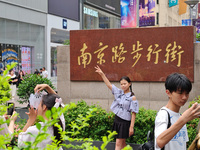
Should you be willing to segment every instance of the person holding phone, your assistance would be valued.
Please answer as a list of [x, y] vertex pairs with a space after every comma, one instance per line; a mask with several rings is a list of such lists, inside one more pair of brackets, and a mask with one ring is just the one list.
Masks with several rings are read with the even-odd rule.
[[[193, 104], [192, 106], [181, 114], [179, 112], [182, 106], [184, 106], [186, 102], [187, 102], [189, 98], [189, 94], [192, 89], [192, 84], [190, 80], [183, 74], [177, 73], [173, 73], [168, 76], [167, 77], [165, 83], [166, 93], [169, 99], [167, 104], [161, 108], [157, 114], [155, 121], [155, 128], [154, 132], [155, 140], [155, 150], [160, 150], [164, 147], [165, 150], [186, 150], [187, 148], [187, 142], [189, 141], [186, 123], [189, 121], [199, 117], [200, 114], [199, 109], [200, 111], [200, 106], [198, 106], [198, 103]], [[168, 124], [170, 118], [171, 125], [168, 129]], [[170, 116], [169, 118], [168, 116], [168, 112]]]
[[8, 113], [2, 116], [0, 116], [1, 119], [3, 119], [3, 121], [7, 121], [5, 120], [10, 118], [10, 122], [8, 127], [7, 123], [5, 123], [1, 125], [0, 124], [0, 129], [4, 129], [2, 130], [0, 130], [0, 134], [2, 135], [9, 134], [11, 138], [12, 136], [12, 135], [14, 132], [14, 125], [17, 118], [17, 114], [16, 111], [14, 111], [14, 103], [12, 103], [13, 105], [11, 108], [11, 109], [9, 107], [7, 112], [11, 112], [10, 110], [12, 110], [13, 112], [10, 114], [8, 114]]
[[[23, 128], [21, 133], [18, 136], [18, 147], [22, 147], [26, 145], [25, 144], [24, 142], [35, 141], [35, 136], [31, 136], [33, 135], [37, 135], [39, 132], [38, 128], [34, 125], [37, 118], [37, 116], [42, 116], [45, 120], [49, 120], [48, 119], [46, 116], [46, 111], [49, 110], [51, 111], [53, 107], [57, 108], [60, 107], [62, 108], [64, 104], [63, 105], [62, 100], [50, 86], [46, 84], [39, 84], [34, 88], [35, 93], [37, 93], [45, 89], [48, 93], [47, 94], [42, 96], [42, 99], [37, 109], [34, 109], [32, 105], [30, 108], [28, 113], [25, 113], [28, 115], [29, 119], [28, 119], [26, 124]], [[57, 141], [61, 143], [57, 144], [60, 146], [59, 150], [62, 150], [62, 147], [59, 145], [62, 144], [63, 140], [60, 133], [58, 127], [57, 128], [56, 124], [52, 124], [52, 125], [48, 127], [46, 133], [50, 134], [43, 140], [44, 141], [38, 143], [37, 146], [39, 149], [43, 149], [45, 148], [47, 144], [51, 144], [53, 142], [51, 136], [54, 136]], [[64, 115], [62, 114], [58, 119], [58, 123], [61, 127], [64, 132], [65, 130], [65, 124]], [[41, 128], [43, 128], [46, 124], [43, 122], [38, 122], [41, 124]]]

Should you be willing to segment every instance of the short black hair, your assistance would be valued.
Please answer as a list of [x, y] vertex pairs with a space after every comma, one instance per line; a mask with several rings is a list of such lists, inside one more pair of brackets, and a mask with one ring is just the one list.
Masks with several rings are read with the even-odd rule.
[[182, 92], [186, 92], [189, 93], [191, 91], [192, 87], [191, 81], [183, 74], [175, 73], [171, 73], [173, 74], [170, 74], [167, 78], [165, 82], [165, 86], [166, 90], [169, 90], [170, 92], [170, 93], [178, 91]]
[[40, 70], [43, 70], [41, 67]]

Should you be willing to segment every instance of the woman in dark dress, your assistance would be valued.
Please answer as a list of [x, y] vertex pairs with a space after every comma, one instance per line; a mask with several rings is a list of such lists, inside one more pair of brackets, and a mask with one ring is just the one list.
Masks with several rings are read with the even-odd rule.
[[19, 72], [18, 79], [17, 86], [18, 88], [18, 86], [24, 79], [24, 73], [21, 69]]

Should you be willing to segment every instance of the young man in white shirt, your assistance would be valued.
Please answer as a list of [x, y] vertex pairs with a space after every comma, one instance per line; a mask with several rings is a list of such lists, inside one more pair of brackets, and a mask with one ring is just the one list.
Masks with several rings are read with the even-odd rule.
[[[192, 85], [190, 81], [185, 75], [177, 73], [173, 73], [167, 77], [165, 84], [166, 92], [169, 98], [169, 100], [166, 106], [162, 107], [159, 111], [156, 117], [155, 124], [155, 150], [161, 150], [164, 146], [165, 150], [186, 150], [186, 143], [189, 139], [188, 137], [186, 123], [191, 120], [199, 117], [200, 113], [199, 111], [200, 109], [200, 105], [199, 107], [197, 103], [194, 104], [181, 115], [180, 114], [179, 112], [181, 107], [186, 103], [189, 97], [189, 94], [192, 88]], [[171, 125], [168, 129], [167, 126], [169, 121], [167, 111], [169, 112]]]
[[43, 69], [42, 72], [43, 77], [46, 78], [48, 77], [48, 73], [45, 68], [46, 67], [41, 68]]

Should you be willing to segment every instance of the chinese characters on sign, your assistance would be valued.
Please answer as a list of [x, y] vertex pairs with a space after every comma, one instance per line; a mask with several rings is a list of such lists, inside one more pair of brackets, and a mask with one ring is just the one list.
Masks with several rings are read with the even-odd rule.
[[[121, 63], [126, 62], [124, 62], [126, 58], [124, 54], [128, 52], [127, 50], [124, 50], [123, 43], [120, 43], [120, 46], [115, 46], [109, 49], [109, 46], [107, 45], [103, 45], [102, 41], [101, 43], [100, 41], [99, 45], [101, 48], [95, 51], [94, 52], [93, 54], [89, 52], [87, 52], [87, 47], [86, 43], [84, 43], [82, 48], [80, 51], [80, 56], [78, 56], [78, 65], [83, 65], [84, 69], [85, 68], [91, 63], [92, 57], [92, 56], [96, 55], [98, 56], [96, 56], [98, 60], [96, 63], [101, 65], [106, 63], [106, 61], [104, 58], [104, 57], [106, 54], [106, 50], [112, 50], [113, 55], [112, 56], [112, 63], [116, 63], [114, 62]], [[164, 51], [165, 55], [165, 59], [164, 61], [165, 63], [169, 63], [174, 61], [177, 60], [177, 67], [181, 67], [181, 54], [184, 53], [184, 50], [183, 50], [181, 45], [177, 45], [176, 41], [172, 42], [174, 43], [169, 43], [166, 47]], [[160, 53], [164, 50], [160, 49], [158, 44], [153, 44], [155, 45], [150, 45], [146, 51], [148, 52], [146, 56], [147, 57], [147, 61], [151, 61], [151, 56], [154, 55], [155, 55], [155, 57], [154, 64], [158, 64], [159, 60], [159, 53]], [[144, 50], [140, 41], [136, 41], [138, 42], [132, 46], [133, 48], [131, 53], [130, 53], [133, 57], [133, 62], [132, 67], [133, 67], [137, 64], [140, 59], [140, 57], [143, 55], [139, 52]]]
[[183, 73], [192, 81], [194, 81], [194, 55], [193, 51], [194, 47], [194, 34], [195, 28], [192, 26], [182, 26], [178, 27], [165, 27], [143, 28], [125, 28], [121, 29], [87, 30], [77, 30], [70, 31], [70, 80], [75, 81], [101, 81], [103, 80], [95, 73], [94, 66], [99, 65], [110, 81], [119, 81], [122, 76], [129, 76], [132, 81], [148, 81], [157, 82], [164, 81], [169, 74], [176, 72]]

